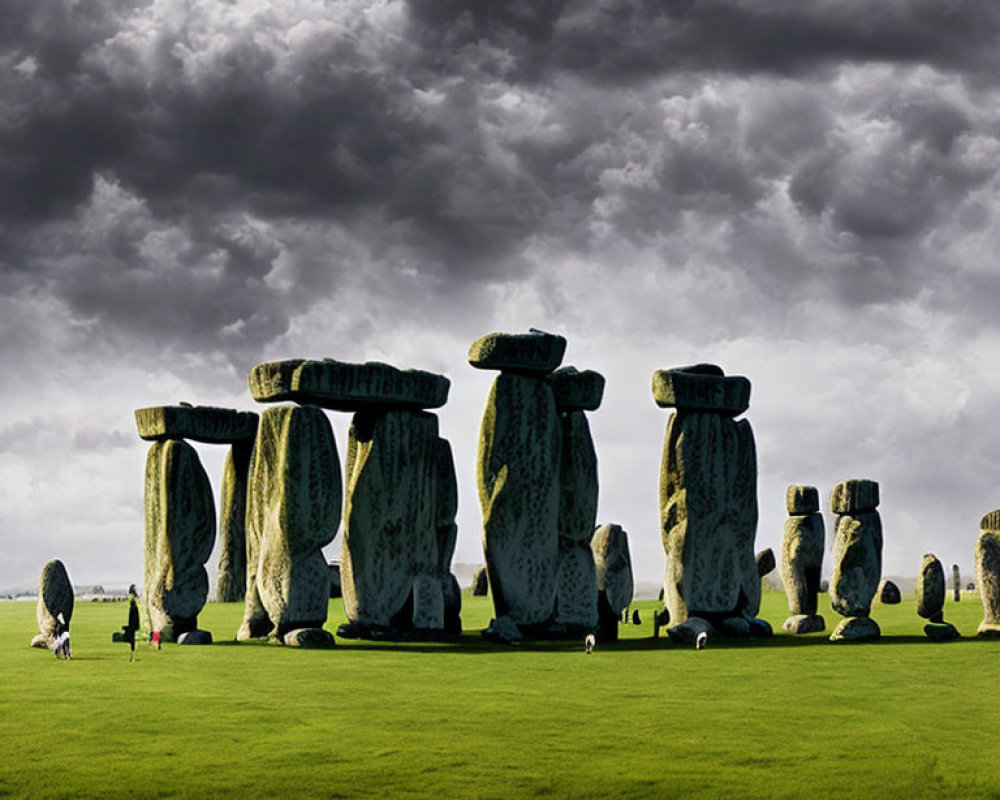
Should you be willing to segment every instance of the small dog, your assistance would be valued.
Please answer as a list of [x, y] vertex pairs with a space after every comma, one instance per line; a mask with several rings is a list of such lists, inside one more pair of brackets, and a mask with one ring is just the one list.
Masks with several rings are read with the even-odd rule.
[[596, 639], [595, 635], [591, 633], [586, 636], [584, 641], [585, 649], [586, 654], [591, 654], [596, 646]]

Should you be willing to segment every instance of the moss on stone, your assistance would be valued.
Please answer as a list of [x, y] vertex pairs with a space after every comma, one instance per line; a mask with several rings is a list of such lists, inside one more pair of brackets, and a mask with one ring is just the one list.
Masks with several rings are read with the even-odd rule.
[[916, 591], [917, 611], [918, 615], [933, 622], [941, 622], [940, 616], [944, 607], [946, 592], [946, 584], [943, 566], [939, 560], [932, 554], [925, 554], [918, 572], [916, 582]]
[[747, 410], [751, 391], [751, 382], [743, 376], [726, 376], [706, 371], [692, 371], [688, 367], [654, 371], [652, 379], [652, 394], [657, 405], [662, 408], [676, 408], [680, 410], [712, 412], [728, 416], [737, 416]]
[[791, 515], [803, 515], [818, 512], [820, 508], [818, 490], [815, 486], [791, 485], [786, 488], [786, 510]]
[[471, 366], [482, 369], [509, 371], [541, 375], [549, 374], [558, 367], [565, 353], [566, 341], [562, 336], [539, 331], [533, 331], [525, 334], [492, 333], [478, 339], [470, 348], [468, 359]]
[[838, 483], [831, 492], [831, 508], [834, 514], [851, 514], [857, 512], [869, 511], [878, 507], [880, 501], [879, 492], [879, 484], [875, 481], [867, 479], [851, 479]]
[[227, 444], [254, 440], [259, 416], [254, 412], [238, 411], [231, 409], [206, 406], [172, 405], [141, 408], [134, 411], [139, 434], [144, 440], [163, 441], [174, 439], [185, 439], [213, 444]]
[[591, 370], [578, 371], [573, 365], [558, 369], [548, 376], [548, 381], [552, 387], [557, 408], [561, 411], [593, 411], [600, 407], [605, 387], [605, 378], [598, 372]]

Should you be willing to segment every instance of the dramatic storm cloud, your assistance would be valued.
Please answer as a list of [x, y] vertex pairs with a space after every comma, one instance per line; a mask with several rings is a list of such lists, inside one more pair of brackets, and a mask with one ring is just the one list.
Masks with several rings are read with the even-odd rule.
[[[978, 519], [1000, 503], [1000, 436], [993, 413], [1000, 396], [1000, 272], [994, 263], [1000, 248], [1000, 6], [984, 2], [857, 1], [485, 2], [282, 0], [278, 2], [10, 0], [0, 26], [0, 479], [2, 483], [0, 587], [33, 584], [45, 560], [60, 556], [76, 582], [137, 580], [141, 572], [143, 445], [134, 433], [133, 408], [179, 401], [253, 408], [245, 377], [254, 363], [285, 356], [377, 360], [447, 373], [454, 385], [440, 424], [453, 443], [460, 475], [459, 562], [482, 560], [473, 466], [479, 419], [491, 378], [464, 361], [469, 343], [489, 331], [539, 327], [568, 336], [567, 362], [608, 376], [605, 404], [590, 417], [601, 465], [601, 520], [621, 522], [629, 530], [640, 582], [661, 580], [656, 480], [667, 412], [654, 408], [648, 382], [654, 369], [711, 360], [754, 381], [749, 417], [759, 439], [760, 547], [779, 547], [787, 483], [812, 483], [825, 495], [838, 479], [869, 476], [882, 484], [887, 573], [914, 574], [925, 551], [970, 570]], [[217, 485], [223, 453], [200, 448]], [[333, 419], [343, 450], [347, 418]]]

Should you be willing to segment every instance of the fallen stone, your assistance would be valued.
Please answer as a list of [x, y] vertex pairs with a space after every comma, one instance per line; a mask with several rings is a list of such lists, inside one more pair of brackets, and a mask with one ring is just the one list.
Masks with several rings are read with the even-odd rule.
[[472, 584], [472, 596], [486, 596], [488, 592], [488, 580], [487, 567], [484, 565], [478, 568], [474, 574]]
[[181, 634], [177, 639], [177, 643], [181, 645], [207, 645], [213, 643], [212, 633], [205, 630], [195, 629]]
[[832, 491], [831, 498], [831, 507], [834, 514], [854, 514], [854, 513], [874, 510], [879, 504], [879, 484], [875, 481], [864, 479], [850, 479], [837, 484]]
[[724, 376], [720, 370], [715, 374], [704, 371], [695, 372], [689, 367], [655, 371], [652, 380], [652, 392], [655, 403], [662, 408], [675, 408], [679, 410], [711, 412], [734, 418], [746, 411], [749, 405], [751, 382], [743, 376]]
[[900, 604], [901, 600], [901, 593], [897, 585], [892, 581], [888, 579], [883, 579], [879, 585], [877, 595], [881, 603], [888, 605]]
[[874, 641], [881, 637], [880, 628], [874, 620], [866, 616], [848, 617], [840, 622], [830, 637], [830, 641], [835, 642], [866, 641]]
[[981, 530], [975, 550], [977, 581], [984, 610], [984, 617], [978, 629], [978, 636], [985, 638], [1000, 637], [1000, 531], [996, 523], [1000, 522], [1000, 511], [994, 511], [984, 517]]
[[706, 620], [698, 617], [688, 617], [685, 621], [677, 625], [667, 628], [667, 634], [672, 641], [678, 644], [694, 645], [699, 634], [705, 633], [709, 639], [717, 637], [719, 633], [714, 626]]
[[873, 599], [881, 577], [882, 555], [882, 530], [880, 518], [877, 510], [839, 516], [833, 544], [833, 572], [830, 590], [831, 603], [835, 611], [846, 617], [868, 617]]
[[158, 406], [136, 409], [134, 413], [139, 435], [142, 439], [150, 441], [163, 441], [175, 439], [185, 439], [212, 444], [231, 444], [242, 441], [253, 441], [258, 423], [258, 413], [208, 406], [181, 405]]
[[774, 571], [776, 564], [775, 555], [770, 547], [756, 554], [755, 561], [758, 576], [762, 578]]
[[510, 372], [502, 372], [494, 381], [482, 422], [477, 463], [477, 478], [483, 522], [483, 542], [496, 618], [510, 617], [517, 626], [550, 623], [555, 609], [558, 560], [559, 475], [561, 452], [561, 427], [551, 387], [544, 380]]
[[825, 531], [822, 515], [818, 513], [789, 516], [784, 525], [780, 573], [792, 615], [815, 615], [817, 611], [818, 594], [820, 590], [822, 564], [825, 552]]
[[379, 362], [352, 363], [326, 360], [294, 360], [262, 363], [252, 369], [249, 378], [250, 391], [258, 402], [294, 401], [339, 411], [355, 412], [367, 409], [437, 409], [446, 403], [451, 382], [444, 376], [420, 370], [404, 370]]
[[297, 628], [322, 628], [327, 617], [330, 589], [329, 567], [320, 549], [335, 537], [340, 519], [342, 496], [341, 471], [331, 424], [322, 410], [313, 406], [281, 406], [268, 409], [262, 414], [248, 479], [247, 536], [247, 591], [243, 621], [236, 639], [280, 637]]
[[147, 455], [145, 479], [145, 564], [144, 591], [152, 629], [159, 631], [164, 642], [175, 641], [181, 634], [197, 629], [197, 617], [207, 600], [209, 580], [205, 565], [214, 548], [216, 520], [212, 486], [194, 448], [183, 440], [153, 441]]
[[36, 618], [40, 636], [44, 637], [45, 646], [49, 647], [54, 641], [56, 633], [57, 619], [61, 614], [66, 625], [70, 625], [74, 607], [74, 594], [73, 587], [64, 564], [59, 559], [48, 562], [43, 566], [39, 580], [38, 600], [36, 608]]
[[915, 593], [917, 602], [917, 611], [918, 615], [935, 623], [943, 623], [942, 615], [946, 593], [946, 584], [943, 566], [939, 560], [932, 554], [925, 554], [917, 576]]
[[821, 632], [825, 630], [825, 621], [822, 616], [815, 614], [797, 614], [786, 619], [783, 625], [783, 630], [789, 633], [799, 635], [803, 635], [817, 632]]
[[559, 369], [548, 376], [548, 381], [552, 387], [557, 408], [561, 411], [593, 411], [600, 407], [605, 386], [605, 378], [599, 373], [592, 370], [578, 371], [575, 367], [567, 366]]
[[678, 412], [670, 416], [665, 437], [660, 480], [660, 518], [666, 562], [665, 581], [665, 602], [672, 619], [680, 623], [690, 615], [716, 621], [732, 616], [756, 616], [760, 605], [760, 579], [757, 572], [754, 550], [757, 522], [757, 473], [754, 437], [748, 420], [736, 421], [716, 413]]
[[817, 487], [801, 485], [789, 485], [786, 490], [786, 508], [789, 515], [805, 515], [819, 512], [819, 496]]
[[236, 442], [227, 454], [224, 469], [221, 493], [219, 526], [220, 552], [217, 583], [217, 598], [219, 602], [239, 602], [245, 600], [246, 582], [246, 519], [247, 485], [253, 441]]
[[469, 362], [474, 368], [517, 372], [528, 374], [545, 375], [554, 371], [562, 361], [566, 346], [566, 339], [558, 335], [533, 330], [526, 334], [491, 333], [479, 339], [471, 346], [468, 356]]
[[308, 649], [332, 649], [335, 645], [335, 638], [331, 633], [322, 628], [313, 627], [289, 630], [284, 636], [282, 640], [286, 646]]
[[942, 622], [929, 622], [924, 627], [924, 633], [929, 639], [937, 641], [946, 641], [961, 638], [960, 632], [951, 623], [940, 621]]

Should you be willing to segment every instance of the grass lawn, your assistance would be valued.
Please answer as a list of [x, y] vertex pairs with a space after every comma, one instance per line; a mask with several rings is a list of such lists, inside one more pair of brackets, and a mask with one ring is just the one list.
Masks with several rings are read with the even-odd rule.
[[[199, 620], [218, 640], [212, 647], [165, 646], [158, 652], [139, 644], [137, 663], [129, 664], [127, 645], [110, 642], [128, 615], [123, 603], [77, 603], [72, 624], [74, 661], [66, 663], [27, 645], [36, 631], [33, 603], [0, 602], [0, 797], [63, 798], [187, 797], [446, 798], [838, 798], [1000, 798], [1000, 642], [971, 639], [983, 614], [977, 596], [949, 603], [944, 616], [970, 638], [944, 644], [926, 641], [911, 597], [898, 606], [874, 606], [886, 638], [875, 644], [829, 644], [823, 634], [711, 646], [702, 653], [651, 638], [652, 603], [641, 603], [643, 626], [621, 626], [623, 640], [586, 656], [578, 644], [488, 646], [477, 637], [491, 615], [488, 599], [465, 597], [465, 635], [458, 644], [377, 644], [339, 640], [333, 652], [231, 643], [242, 615], [242, 604], [209, 604]], [[779, 631], [787, 611], [783, 593], [768, 592], [762, 613]], [[332, 600], [328, 629], [344, 621], [341, 602]], [[825, 607], [828, 630], [840, 619]]]

